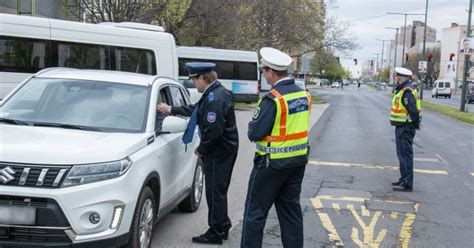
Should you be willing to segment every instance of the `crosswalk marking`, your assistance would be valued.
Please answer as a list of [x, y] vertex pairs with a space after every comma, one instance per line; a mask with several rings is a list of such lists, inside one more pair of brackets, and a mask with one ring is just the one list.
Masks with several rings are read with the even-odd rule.
[[[312, 161], [307, 162], [310, 164], [322, 166], [346, 167], [349, 168], [349, 167], [353, 167], [369, 169], [377, 169], [392, 170], [396, 171], [399, 170], [399, 166], [389, 166], [383, 165], [369, 164], [347, 163], [336, 162], [314, 161], [310, 160]], [[414, 172], [427, 174], [444, 175], [448, 175], [448, 172], [445, 170], [441, 170], [421, 169], [414, 169]]]

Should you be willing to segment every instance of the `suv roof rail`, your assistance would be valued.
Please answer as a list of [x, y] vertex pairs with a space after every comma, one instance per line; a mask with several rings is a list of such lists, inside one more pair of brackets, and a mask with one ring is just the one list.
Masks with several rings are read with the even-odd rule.
[[34, 76], [38, 76], [47, 72], [55, 70], [75, 70], [75, 68], [59, 67], [48, 67], [50, 68], [46, 68], [41, 70], [34, 74]]
[[117, 23], [113, 22], [102, 22], [98, 24], [101, 25], [106, 25], [124, 28], [136, 29], [141, 30], [153, 31], [158, 32], [163, 32], [165, 31], [163, 27], [161, 26], [154, 25], [150, 24], [139, 23], [131, 22], [121, 22]]

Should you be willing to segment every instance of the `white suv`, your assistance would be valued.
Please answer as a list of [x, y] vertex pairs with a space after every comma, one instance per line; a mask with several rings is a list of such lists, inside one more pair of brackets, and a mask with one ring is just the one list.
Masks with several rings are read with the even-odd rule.
[[177, 206], [183, 211], [192, 212], [198, 209], [201, 200], [203, 184], [202, 164], [192, 152], [199, 142], [196, 130], [193, 142], [185, 147], [180, 140], [188, 122], [185, 118], [171, 116], [164, 118], [156, 114], [156, 104], [163, 101], [173, 106], [187, 105], [190, 101], [185, 89], [175, 79], [112, 71], [82, 70], [61, 68], [44, 70], [27, 79], [0, 103], [0, 246], [65, 246], [104, 247], [108, 246], [149, 247], [154, 223]]

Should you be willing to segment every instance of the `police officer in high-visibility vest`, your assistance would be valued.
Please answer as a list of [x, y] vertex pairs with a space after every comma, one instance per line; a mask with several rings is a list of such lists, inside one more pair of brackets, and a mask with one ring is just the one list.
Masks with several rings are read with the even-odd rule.
[[292, 62], [291, 57], [277, 49], [265, 47], [260, 50], [264, 78], [272, 85], [271, 91], [262, 97], [248, 127], [248, 137], [252, 142], [256, 142], [256, 151], [254, 159], [254, 165], [250, 176], [244, 214], [241, 247], [261, 247], [262, 243], [264, 227], [269, 209], [274, 203], [280, 224], [282, 242], [284, 247], [303, 247], [303, 217], [300, 202], [301, 187], [306, 165], [308, 161], [308, 134], [311, 100], [309, 93], [295, 84], [294, 80], [288, 77], [287, 68]]
[[392, 183], [394, 191], [406, 191], [411, 192], [413, 189], [413, 141], [415, 134], [415, 130], [420, 130], [421, 118], [421, 103], [418, 97], [417, 92], [410, 79], [412, 72], [406, 68], [398, 67], [395, 70], [395, 79], [397, 86], [392, 101], [390, 121], [391, 125], [395, 126], [396, 147], [397, 155], [399, 162], [401, 176], [398, 181]]

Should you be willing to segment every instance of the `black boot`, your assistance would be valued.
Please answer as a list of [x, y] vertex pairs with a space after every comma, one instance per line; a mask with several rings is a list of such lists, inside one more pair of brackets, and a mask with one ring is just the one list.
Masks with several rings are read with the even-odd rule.
[[204, 234], [192, 238], [192, 242], [196, 243], [207, 244], [222, 244], [222, 239], [224, 238], [220, 235], [216, 233], [211, 229], [208, 229]]

